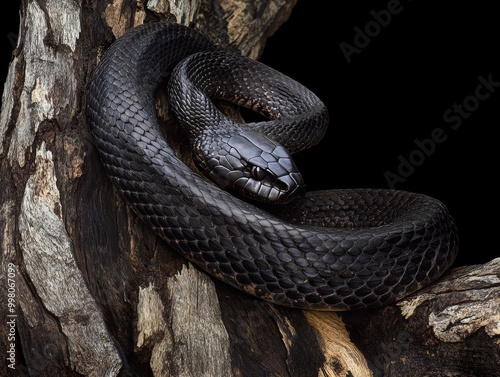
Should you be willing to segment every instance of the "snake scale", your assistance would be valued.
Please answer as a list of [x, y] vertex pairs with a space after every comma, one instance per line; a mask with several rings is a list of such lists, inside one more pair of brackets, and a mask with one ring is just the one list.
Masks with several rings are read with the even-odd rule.
[[[291, 154], [316, 144], [323, 136], [329, 113], [315, 95], [293, 80], [258, 62], [222, 51], [199, 32], [182, 25], [158, 22], [138, 26], [117, 39], [103, 55], [92, 77], [88, 93], [86, 113], [94, 142], [109, 177], [132, 208], [172, 248], [213, 276], [254, 296], [285, 306], [321, 310], [347, 310], [379, 307], [396, 301], [435, 281], [454, 261], [458, 247], [457, 230], [453, 219], [440, 201], [425, 195], [391, 189], [349, 189], [305, 192], [304, 183], [291, 158]], [[155, 108], [156, 89], [167, 80], [169, 87], [168, 97], [173, 112], [181, 125], [186, 129], [198, 168], [217, 185], [187, 166], [176, 154], [161, 131]], [[227, 119], [209, 98], [232, 102], [264, 114], [269, 120], [240, 125]], [[256, 205], [251, 198], [259, 198], [268, 203]]]

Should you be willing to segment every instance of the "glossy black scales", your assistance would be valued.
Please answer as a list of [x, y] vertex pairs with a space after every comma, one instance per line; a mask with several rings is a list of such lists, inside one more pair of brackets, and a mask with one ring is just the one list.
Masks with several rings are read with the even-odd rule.
[[[457, 234], [453, 220], [442, 203], [430, 197], [401, 191], [365, 189], [313, 192], [299, 198], [271, 213], [238, 198], [200, 177], [177, 158], [160, 131], [154, 107], [154, 91], [161, 81], [168, 78], [179, 62], [189, 74], [180, 77], [180, 85], [188, 91], [176, 91], [174, 102], [180, 104], [182, 111], [173, 110], [180, 119], [186, 111], [195, 128], [209, 122], [224, 131], [224, 125], [235, 126], [210, 105], [198, 110], [193, 104], [211, 102], [204, 96], [213, 95], [250, 107], [276, 119], [266, 123], [242, 127], [249, 132], [279, 130], [275, 145], [285, 147], [274, 154], [262, 147], [265, 153], [243, 162], [231, 160], [233, 151], [241, 140], [233, 139], [223, 159], [218, 158], [228, 170], [231, 165], [245, 165], [241, 177], [234, 173], [236, 179], [260, 179], [266, 167], [262, 161], [283, 158], [280, 173], [269, 172], [269, 182], [279, 175], [282, 192], [293, 181], [301, 185], [299, 177], [287, 179], [287, 169], [294, 174], [293, 166], [286, 161], [285, 149], [294, 150], [293, 139], [302, 144], [298, 135], [312, 122], [308, 132], [322, 132], [327, 113], [315, 96], [297, 83], [253, 62], [220, 52], [199, 32], [176, 24], [154, 23], [135, 28], [116, 41], [104, 54], [91, 81], [87, 104], [87, 117], [95, 143], [108, 175], [139, 216], [147, 223], [174, 249], [217, 278], [255, 296], [291, 307], [334, 310], [376, 307], [393, 302], [436, 280], [451, 264], [457, 252]], [[203, 128], [193, 133], [209, 138], [215, 135]], [[276, 92], [289, 91], [291, 100], [272, 94]], [[253, 82], [251, 78], [261, 74], [268, 75]], [[288, 119], [293, 119], [291, 127], [282, 125]], [[287, 128], [294, 131], [293, 136], [285, 136]], [[299, 105], [305, 95], [305, 105]], [[194, 55], [191, 61], [182, 60]], [[212, 141], [218, 145], [226, 141]]]

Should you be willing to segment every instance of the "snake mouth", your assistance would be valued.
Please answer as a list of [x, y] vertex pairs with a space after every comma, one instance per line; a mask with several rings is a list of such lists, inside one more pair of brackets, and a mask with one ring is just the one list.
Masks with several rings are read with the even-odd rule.
[[302, 175], [298, 172], [292, 172], [282, 176], [278, 177], [271, 172], [267, 171], [266, 178], [261, 180], [251, 179], [247, 176], [239, 171], [240, 177], [228, 185], [226, 183], [225, 188], [242, 197], [250, 199], [253, 201], [270, 204], [286, 204], [305, 194], [306, 188]]
[[261, 183], [259, 187], [253, 190], [249, 190], [248, 187], [241, 193], [251, 194], [246, 196], [258, 201], [271, 204], [278, 204], [276, 205], [286, 204], [304, 195], [306, 191], [306, 187], [302, 175], [298, 173], [290, 173], [287, 175], [275, 178], [274, 180], [263, 183]]

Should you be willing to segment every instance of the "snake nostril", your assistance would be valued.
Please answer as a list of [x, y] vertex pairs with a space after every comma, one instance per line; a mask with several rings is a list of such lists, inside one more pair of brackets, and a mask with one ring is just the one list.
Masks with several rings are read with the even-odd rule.
[[286, 182], [281, 179], [277, 179], [275, 182], [275, 187], [279, 190], [285, 192], [289, 192], [290, 190], [290, 185]]
[[305, 185], [301, 185], [291, 179], [287, 179], [279, 178], [274, 183], [274, 188], [280, 191], [277, 197], [273, 202], [277, 204], [284, 204], [288, 203], [305, 194]]
[[305, 189], [305, 186], [302, 180], [298, 180], [293, 177], [289, 176], [285, 176], [283, 177], [277, 178], [275, 182], [274, 181], [274, 186], [284, 194], [295, 197], [301, 195]]

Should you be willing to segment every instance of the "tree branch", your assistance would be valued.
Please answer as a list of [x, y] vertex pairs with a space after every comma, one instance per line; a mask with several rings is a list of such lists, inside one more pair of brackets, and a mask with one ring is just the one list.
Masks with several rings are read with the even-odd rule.
[[[4, 90], [0, 120], [0, 173], [3, 177], [0, 195], [0, 229], [0, 284], [7, 299], [0, 325], [0, 348], [8, 352], [0, 364], [3, 375], [112, 376], [390, 376], [499, 375], [499, 258], [485, 265], [456, 269], [436, 284], [394, 306], [374, 311], [346, 313], [309, 312], [284, 308], [260, 301], [210, 278], [166, 247], [125, 205], [105, 175], [91, 142], [84, 114], [87, 84], [91, 73], [105, 48], [126, 30], [145, 21], [168, 19], [197, 26], [222, 46], [255, 58], [260, 57], [266, 40], [288, 17], [297, 0], [219, 0], [163, 1], [87, 0], [81, 3], [69, 0], [22, 0], [20, 39], [15, 51]], [[165, 102], [160, 100], [161, 114], [167, 114]]]

